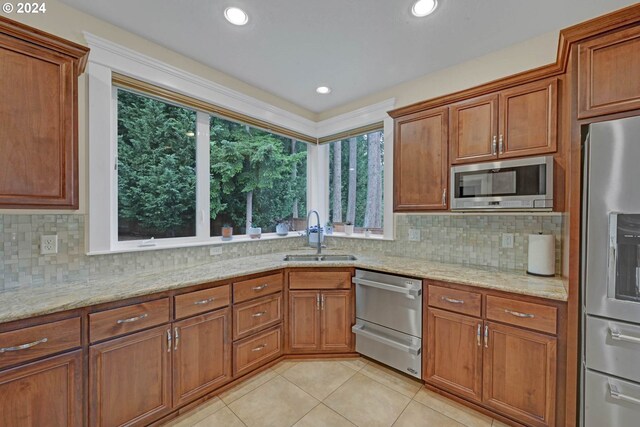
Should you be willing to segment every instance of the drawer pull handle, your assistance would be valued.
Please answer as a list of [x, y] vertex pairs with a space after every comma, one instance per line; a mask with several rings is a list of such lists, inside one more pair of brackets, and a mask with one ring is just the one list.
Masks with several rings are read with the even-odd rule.
[[130, 318], [117, 320], [116, 324], [123, 324], [135, 322], [143, 319], [149, 316], [148, 315], [147, 313], [138, 316]]
[[481, 347], [481, 333], [482, 325], [480, 322], [477, 327], [477, 331], [476, 335], [477, 341], [477, 346]]
[[203, 305], [208, 304], [214, 301], [215, 299], [216, 298], [212, 297], [207, 299], [196, 301], [192, 304], [194, 305]]
[[179, 329], [180, 328], [176, 327], [174, 329], [175, 340], [174, 338], [174, 351], [177, 351], [178, 349], [179, 342], [180, 338]]
[[443, 296], [441, 299], [446, 302], [453, 304], [464, 304], [464, 300], [455, 299]]
[[257, 352], [262, 350], [266, 348], [267, 346], [267, 344], [263, 344], [257, 347], [252, 349], [251, 351], [253, 352]]
[[252, 290], [257, 291], [255, 292], [260, 291], [266, 289], [268, 286], [268, 284], [263, 284], [263, 285], [252, 287]]
[[267, 311], [263, 311], [259, 312], [252, 314], [252, 317], [259, 317], [263, 316], [267, 314]]
[[516, 317], [523, 318], [534, 318], [535, 316], [536, 315], [514, 311], [507, 309], [505, 309], [505, 313], [510, 314]]
[[622, 334], [621, 332], [615, 329], [610, 329], [611, 338], [614, 340], [619, 341], [624, 341], [632, 343], [640, 344], [640, 338], [632, 336]]
[[624, 401], [638, 405], [640, 405], [640, 399], [634, 397], [628, 396], [619, 392], [617, 386], [613, 384], [609, 383], [610, 394], [611, 398]]
[[1, 348], [0, 349], [0, 353], [11, 352], [23, 350], [31, 348], [40, 344], [48, 342], [48, 338], [42, 338], [42, 339], [29, 343], [11, 347]]

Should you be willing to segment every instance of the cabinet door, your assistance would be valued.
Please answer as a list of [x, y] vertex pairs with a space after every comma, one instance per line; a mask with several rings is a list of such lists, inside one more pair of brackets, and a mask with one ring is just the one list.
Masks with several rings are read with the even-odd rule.
[[0, 116], [3, 122], [0, 131], [0, 207], [45, 207], [78, 208], [77, 150], [76, 134], [77, 84], [74, 70], [76, 63], [71, 58], [0, 33], [0, 92], [2, 96], [0, 102]]
[[225, 309], [182, 321], [174, 324], [173, 353], [173, 400], [174, 406], [178, 406], [215, 389], [231, 379], [231, 362], [230, 313], [229, 309]]
[[452, 105], [450, 111], [451, 116], [450, 125], [450, 140], [451, 160], [452, 164], [475, 162], [497, 159], [498, 97], [497, 93], [486, 96], [475, 98]]
[[482, 342], [480, 334], [482, 326], [482, 320], [472, 317], [429, 308], [427, 325], [428, 331], [427, 363], [425, 380], [431, 383], [461, 396], [477, 401], [481, 401], [482, 377]]
[[498, 143], [499, 157], [503, 158], [550, 153], [557, 151], [558, 79], [554, 78], [515, 87], [502, 91], [499, 96], [500, 128]]
[[487, 322], [488, 338], [484, 356], [483, 402], [501, 413], [517, 418], [528, 425], [537, 426], [555, 426], [556, 358], [556, 338], [542, 334], [494, 323]]
[[83, 403], [82, 392], [82, 351], [73, 352], [5, 371], [0, 374], [0, 426], [41, 427], [79, 427], [83, 425], [83, 411], [85, 407]]
[[447, 210], [447, 195], [449, 164], [448, 159], [448, 107], [419, 113], [397, 119], [395, 123], [394, 154], [394, 211], [433, 210]]
[[122, 426], [139, 426], [146, 425], [169, 412], [171, 408], [171, 348], [168, 341], [172, 331], [167, 325], [99, 344], [90, 347], [90, 364], [89, 368], [90, 386], [90, 425], [103, 427]]
[[353, 324], [352, 291], [324, 291], [321, 296], [321, 350], [333, 352], [347, 352], [352, 351], [352, 333], [351, 328]]
[[318, 350], [320, 345], [320, 291], [289, 291], [289, 308], [290, 312], [289, 321], [289, 344], [291, 352], [313, 352]]
[[635, 26], [587, 41], [579, 44], [578, 97], [579, 110], [578, 118], [585, 118], [633, 110], [640, 109], [640, 56], [640, 28]]

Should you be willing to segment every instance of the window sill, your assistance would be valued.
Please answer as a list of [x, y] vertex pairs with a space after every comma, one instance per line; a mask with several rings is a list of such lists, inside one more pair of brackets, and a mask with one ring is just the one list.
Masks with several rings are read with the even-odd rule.
[[334, 232], [329, 235], [324, 235], [327, 237], [348, 238], [366, 240], [374, 240], [389, 241], [394, 239], [387, 238], [383, 235], [379, 234], [372, 234], [368, 237], [363, 233], [353, 233], [349, 235], [343, 232]]
[[301, 237], [300, 231], [291, 231], [285, 236], [280, 236], [275, 233], [266, 233], [261, 235], [261, 238], [253, 239], [247, 235], [234, 235], [231, 240], [222, 240], [222, 236], [216, 236], [206, 240], [196, 240], [187, 242], [173, 243], [167, 241], [163, 242], [159, 241], [155, 246], [139, 246], [117, 247], [107, 251], [95, 251], [86, 253], [87, 256], [99, 255], [123, 253], [138, 252], [159, 250], [183, 248], [207, 246], [224, 245], [238, 243], [254, 242]]

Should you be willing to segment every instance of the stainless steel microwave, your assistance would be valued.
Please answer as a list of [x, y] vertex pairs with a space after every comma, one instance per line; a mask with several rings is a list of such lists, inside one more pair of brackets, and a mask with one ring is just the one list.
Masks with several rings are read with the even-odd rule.
[[553, 206], [553, 155], [466, 165], [452, 166], [451, 171], [451, 210], [496, 210], [500, 209], [521, 210], [551, 210]]

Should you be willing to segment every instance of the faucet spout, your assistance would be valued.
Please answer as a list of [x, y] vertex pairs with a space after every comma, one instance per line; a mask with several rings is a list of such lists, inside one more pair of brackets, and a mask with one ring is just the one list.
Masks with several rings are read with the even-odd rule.
[[307, 235], [309, 245], [310, 243], [310, 219], [313, 213], [315, 214], [317, 221], [317, 230], [318, 234], [317, 239], [317, 255], [321, 255], [322, 245], [322, 227], [321, 227], [319, 214], [316, 210], [312, 210], [308, 212], [307, 221]]

